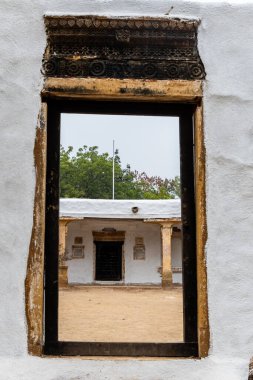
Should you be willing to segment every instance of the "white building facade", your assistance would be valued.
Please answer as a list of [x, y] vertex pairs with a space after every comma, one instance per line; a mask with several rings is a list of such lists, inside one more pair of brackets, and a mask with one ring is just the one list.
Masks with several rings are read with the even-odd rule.
[[90, 284], [94, 283], [109, 284], [134, 284], [161, 285], [162, 281], [162, 227], [164, 223], [173, 220], [171, 243], [171, 267], [173, 284], [182, 284], [182, 255], [180, 213], [180, 200], [149, 200], [145, 201], [135, 200], [96, 200], [74, 199], [61, 199], [60, 206], [61, 223], [65, 226], [65, 238], [64, 263], [67, 267], [68, 284]]

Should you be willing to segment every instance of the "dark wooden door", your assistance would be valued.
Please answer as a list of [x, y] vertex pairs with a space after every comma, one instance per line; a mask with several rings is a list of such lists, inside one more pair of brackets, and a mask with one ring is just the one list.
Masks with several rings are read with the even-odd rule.
[[120, 281], [122, 278], [122, 242], [96, 242], [96, 263], [95, 280], [102, 281]]

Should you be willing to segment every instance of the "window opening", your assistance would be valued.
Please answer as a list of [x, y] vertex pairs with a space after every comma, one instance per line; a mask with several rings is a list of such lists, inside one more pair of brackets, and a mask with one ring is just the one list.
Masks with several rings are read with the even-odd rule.
[[[47, 199], [46, 247], [46, 278], [45, 353], [96, 355], [159, 356], [197, 356], [196, 267], [193, 134], [192, 116], [195, 106], [160, 103], [102, 102], [49, 101], [48, 136]], [[137, 134], [139, 124], [135, 119], [151, 118], [155, 144], [155, 135], [161, 133], [158, 120], [161, 116], [165, 121], [169, 130], [171, 120], [178, 120], [177, 129], [180, 145], [180, 161], [178, 152], [177, 158], [180, 162], [181, 202], [174, 188], [166, 193], [162, 179], [157, 175], [156, 188], [150, 179], [147, 184], [141, 177], [141, 182], [147, 197], [153, 197], [157, 195], [157, 199], [124, 199], [122, 179], [114, 184], [115, 195], [123, 194], [123, 199], [108, 200], [99, 199], [98, 194], [85, 200], [81, 197], [74, 199], [63, 198], [59, 201], [60, 192], [70, 184], [62, 181], [65, 166], [81, 158], [84, 171], [84, 164], [106, 153], [110, 175], [109, 195], [112, 199], [113, 158], [108, 152], [97, 153], [97, 149], [82, 149], [75, 155], [66, 157], [66, 150], [60, 150], [61, 116], [65, 114], [103, 115], [104, 120], [111, 115], [121, 115], [122, 119], [133, 116], [132, 123]], [[74, 312], [75, 316], [82, 311], [100, 314], [107, 301], [112, 302], [118, 299], [117, 304], [111, 307], [112, 312], [105, 318], [100, 320], [100, 327], [82, 315], [78, 324], [74, 323], [75, 328], [71, 330], [64, 321], [69, 318], [73, 302], [75, 306]], [[76, 238], [85, 245], [85, 258], [77, 255], [75, 260], [68, 260], [68, 242], [77, 242]], [[134, 133], [131, 133], [132, 145], [138, 145], [139, 153], [145, 152], [145, 140], [135, 139]], [[110, 300], [100, 295], [85, 297], [90, 290], [112, 292]], [[136, 320], [130, 318], [132, 313], [124, 314], [124, 307], [131, 309], [132, 302], [133, 311], [137, 309]], [[107, 201], [111, 210], [108, 216], [102, 213]], [[74, 190], [82, 191], [87, 184], [78, 187], [75, 182]], [[156, 318], [156, 331], [152, 325], [152, 312]], [[97, 334], [104, 322], [104, 336]], [[155, 283], [146, 279], [154, 275], [156, 279]], [[127, 166], [123, 170], [123, 174], [131, 172]], [[137, 187], [138, 174], [132, 180]], [[153, 302], [147, 306], [147, 300], [151, 300], [153, 291]], [[98, 185], [104, 172], [100, 170]], [[87, 124], [86, 139], [88, 139], [89, 124]], [[123, 184], [132, 185], [131, 181], [123, 181]], [[116, 283], [121, 284], [121, 288], [115, 289]], [[129, 301], [131, 290], [135, 295]], [[116, 188], [121, 184], [121, 194]], [[123, 295], [129, 303], [124, 304]], [[65, 281], [57, 282], [65, 276]], [[93, 306], [101, 302], [102, 306]], [[170, 141], [167, 137], [167, 148]], [[71, 179], [71, 171], [67, 174]], [[160, 307], [161, 313], [156, 312]], [[90, 177], [88, 185], [92, 182]]]
[[[43, 100], [36, 142], [36, 182], [34, 222], [27, 269], [26, 288], [26, 309], [28, 328], [28, 341], [29, 353], [41, 354], [43, 338], [45, 334], [44, 354], [78, 355], [193, 356], [198, 355], [197, 334], [197, 318], [198, 322], [199, 356], [207, 356], [209, 344], [206, 283], [205, 255], [204, 250], [206, 237], [205, 196], [205, 153], [203, 131], [201, 99], [202, 95], [201, 80], [205, 78], [205, 71], [198, 52], [197, 37], [199, 21], [195, 20], [174, 19], [169, 17], [156, 18], [150, 17], [128, 18], [79, 15], [81, 16], [45, 16], [45, 22], [47, 37], [47, 45], [43, 59], [43, 70], [45, 81], [42, 96]], [[79, 258], [73, 258], [72, 246], [64, 247], [64, 237], [76, 222], [60, 218], [58, 224], [59, 172], [59, 145], [60, 119], [62, 113], [125, 114], [161, 116], [162, 115], [180, 117], [181, 154], [182, 209], [182, 232], [176, 231], [174, 226], [173, 237], [183, 234], [183, 266], [172, 258], [172, 276], [184, 276], [184, 339], [182, 343], [153, 344], [149, 342], [143, 343], [101, 343], [60, 341], [58, 334], [58, 287], [69, 286], [69, 269], [67, 264], [72, 260], [78, 265]], [[196, 176], [197, 228], [198, 302], [198, 317], [196, 303], [195, 226], [192, 144], [193, 146], [192, 121], [193, 112], [195, 122], [196, 163], [195, 172]], [[44, 155], [46, 134], [47, 131], [47, 186], [46, 235], [44, 231], [44, 180], [46, 163]], [[42, 294], [43, 282], [44, 248], [43, 243], [45, 235], [45, 331], [43, 331], [43, 298]], [[143, 233], [135, 232], [132, 243], [133, 254], [136, 245], [136, 257], [143, 256], [143, 250], [134, 242], [134, 237], [142, 237]], [[146, 264], [148, 242], [144, 235], [145, 260], [136, 260], [135, 264]], [[84, 255], [91, 250], [87, 247], [86, 234], [80, 234], [83, 238]], [[132, 214], [139, 215], [140, 207], [132, 204]], [[123, 256], [122, 279], [124, 282], [124, 257], [125, 241], [122, 250]], [[100, 233], [106, 229], [118, 229], [111, 226], [102, 225]], [[159, 102], [181, 102], [182, 104], [169, 104], [159, 105]], [[94, 101], [99, 99], [115, 99], [113, 102]], [[162, 265], [156, 269], [162, 276]], [[188, 256], [184, 255], [188, 246]], [[95, 261], [95, 243], [93, 255]], [[80, 245], [77, 249], [80, 256]], [[191, 184], [188, 188], [183, 184]], [[78, 98], [84, 101], [73, 100]]]

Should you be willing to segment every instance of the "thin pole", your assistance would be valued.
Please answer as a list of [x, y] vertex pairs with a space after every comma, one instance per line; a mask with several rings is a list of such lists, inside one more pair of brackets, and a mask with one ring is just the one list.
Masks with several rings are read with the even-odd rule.
[[114, 201], [115, 195], [115, 142], [113, 139], [113, 174], [112, 172], [113, 176], [111, 177], [113, 177], [112, 182], [112, 198]]

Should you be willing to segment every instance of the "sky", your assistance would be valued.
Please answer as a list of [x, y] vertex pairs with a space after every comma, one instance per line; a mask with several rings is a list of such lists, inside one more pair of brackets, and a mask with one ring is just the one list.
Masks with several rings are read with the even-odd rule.
[[115, 149], [119, 149], [119, 154], [123, 168], [130, 163], [131, 169], [141, 172], [145, 171], [149, 175], [157, 175], [163, 178], [173, 178], [180, 173], [179, 160], [179, 117], [157, 116], [108, 115], [78, 114], [61, 114], [61, 144], [65, 149], [69, 146], [73, 146], [75, 152], [84, 145], [91, 146], [97, 145], [100, 153], [108, 152], [112, 157], [113, 145], [113, 140], [115, 140]]

